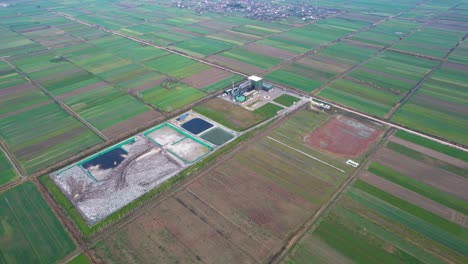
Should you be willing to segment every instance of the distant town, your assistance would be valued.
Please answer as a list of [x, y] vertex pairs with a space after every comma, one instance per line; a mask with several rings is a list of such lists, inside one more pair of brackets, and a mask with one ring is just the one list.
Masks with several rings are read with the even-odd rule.
[[252, 19], [267, 21], [273, 21], [282, 20], [290, 18], [298, 18], [304, 21], [314, 20], [327, 17], [327, 16], [341, 12], [339, 9], [330, 9], [319, 7], [313, 2], [305, 3], [299, 5], [294, 2], [283, 1], [249, 0], [216, 0], [212, 1], [182, 0], [178, 0], [173, 3], [174, 7], [189, 9], [193, 10], [199, 13], [208, 12], [230, 15], [240, 15]]

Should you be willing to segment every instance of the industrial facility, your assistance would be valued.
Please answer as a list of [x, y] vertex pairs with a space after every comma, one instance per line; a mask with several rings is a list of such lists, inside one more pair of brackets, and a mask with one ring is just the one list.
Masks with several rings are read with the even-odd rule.
[[245, 82], [241, 83], [236, 86], [233, 85], [233, 87], [225, 90], [225, 95], [229, 95], [234, 102], [243, 103], [251, 99], [261, 90], [269, 92], [273, 89], [273, 85], [269, 83], [263, 81], [262, 77], [254, 76], [250, 76]]

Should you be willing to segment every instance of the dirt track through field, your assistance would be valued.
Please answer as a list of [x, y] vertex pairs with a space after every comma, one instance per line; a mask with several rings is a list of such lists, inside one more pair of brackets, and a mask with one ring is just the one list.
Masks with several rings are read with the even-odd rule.
[[448, 220], [468, 228], [468, 216], [454, 210], [431, 200], [425, 197], [414, 192], [404, 188], [399, 185], [382, 178], [374, 175], [368, 172], [364, 172], [358, 177], [362, 180], [382, 190], [422, 208], [434, 213]]

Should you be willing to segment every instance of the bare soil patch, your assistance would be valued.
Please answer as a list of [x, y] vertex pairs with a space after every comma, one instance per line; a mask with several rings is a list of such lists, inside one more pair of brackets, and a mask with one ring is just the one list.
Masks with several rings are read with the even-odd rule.
[[382, 178], [374, 175], [368, 172], [364, 172], [359, 176], [362, 180], [370, 184], [391, 194], [409, 202], [417, 206], [432, 212], [448, 220], [461, 225], [468, 228], [468, 217], [465, 215], [445, 206], [431, 200], [423, 196], [402, 187], [401, 186]]
[[404, 140], [394, 136], [393, 135], [390, 139], [390, 141], [391, 141], [404, 146], [432, 157], [446, 162], [458, 167], [468, 170], [468, 162], [463, 161], [458, 159], [439, 152], [433, 150], [414, 143]]
[[127, 134], [152, 121], [161, 117], [162, 114], [153, 110], [151, 110], [141, 114], [110, 127], [103, 130], [102, 133], [107, 137], [111, 139], [119, 137], [120, 135]]
[[466, 192], [466, 180], [462, 177], [444, 170], [410, 158], [406, 156], [385, 148], [379, 150], [376, 156], [376, 161], [404, 175], [432, 186], [462, 199], [468, 202], [468, 192]]
[[265, 70], [264, 69], [251, 65], [237, 61], [236, 60], [217, 55], [212, 55], [207, 58], [208, 61], [214, 62], [219, 64], [220, 65], [228, 67], [240, 72], [252, 74], [257, 74], [261, 73]]
[[184, 78], [183, 81], [184, 82], [196, 88], [201, 89], [207, 86], [215, 83], [231, 76], [232, 74], [229, 72], [222, 70], [221, 69], [212, 67], [212, 68], [206, 70], [194, 75]]
[[249, 51], [250, 51], [264, 55], [278, 58], [286, 60], [289, 59], [293, 58], [297, 56], [297, 54], [280, 49], [264, 45], [260, 45], [255, 43], [250, 43], [243, 46]]
[[305, 143], [311, 147], [320, 149], [341, 156], [354, 157], [358, 157], [367, 150], [370, 145], [377, 140], [381, 132], [380, 130], [355, 119], [339, 115], [329, 121], [324, 125], [315, 130], [304, 138]]

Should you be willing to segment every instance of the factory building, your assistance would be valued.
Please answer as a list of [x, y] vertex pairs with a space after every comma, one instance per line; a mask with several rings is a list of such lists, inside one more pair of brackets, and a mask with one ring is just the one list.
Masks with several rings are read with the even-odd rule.
[[269, 83], [263, 82], [263, 78], [256, 76], [249, 76], [246, 81], [238, 85], [231, 88], [225, 90], [225, 94], [230, 95], [233, 101], [242, 103], [253, 98], [262, 89], [268, 92], [273, 89], [273, 85]]

